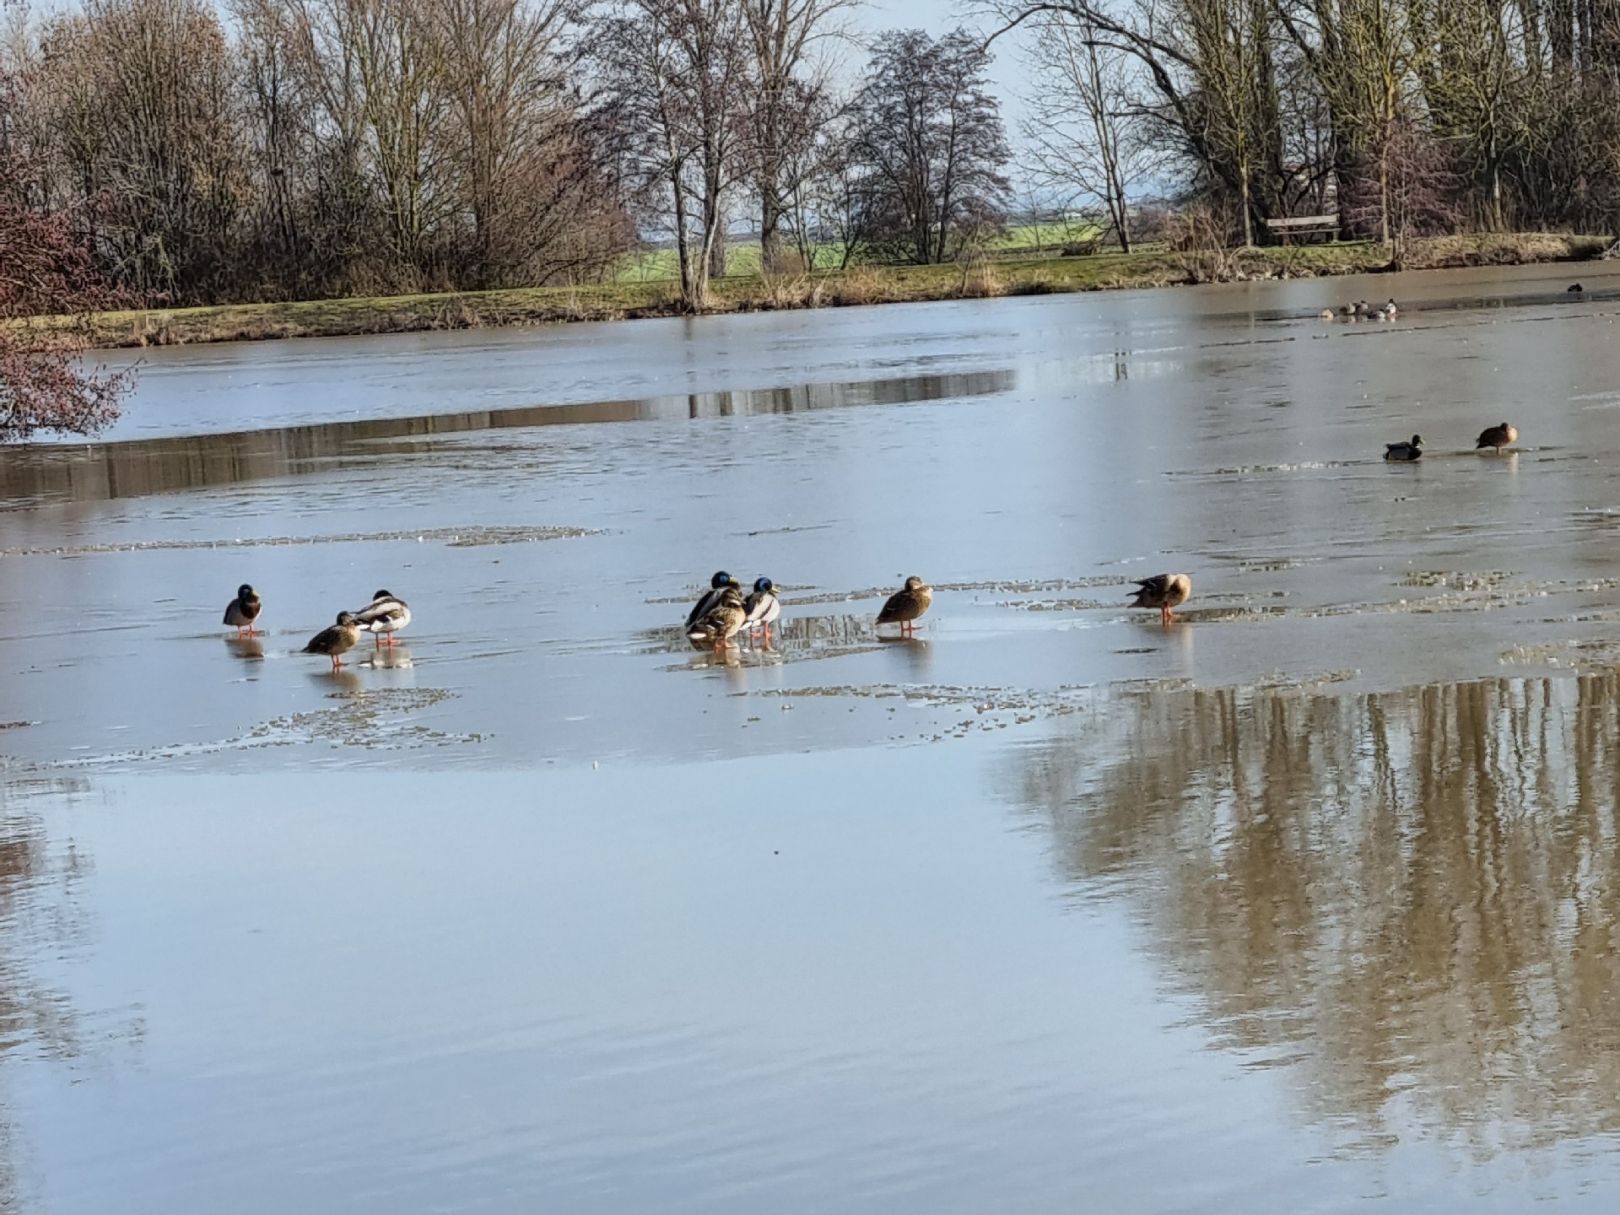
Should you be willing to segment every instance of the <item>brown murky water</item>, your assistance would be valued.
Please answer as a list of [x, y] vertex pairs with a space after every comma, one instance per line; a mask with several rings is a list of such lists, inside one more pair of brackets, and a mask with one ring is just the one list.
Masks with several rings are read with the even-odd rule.
[[[1611, 1211], [1620, 1192], [1620, 930], [1616, 792], [1620, 752], [1619, 353], [1620, 278], [1586, 268], [1512, 271], [468, 335], [157, 352], [120, 441], [6, 451], [0, 470], [0, 1205], [33, 1211], [843, 1211], [1521, 1209]], [[673, 626], [716, 565], [786, 588], [780, 639], [720, 657], [691, 650]], [[418, 615], [395, 653], [356, 652], [338, 675], [295, 649], [379, 585], [406, 596]], [[1127, 580], [1165, 568], [1191, 573], [1196, 595], [1174, 628], [1122, 607]], [[879, 639], [870, 622], [885, 593], [915, 571], [937, 590], [917, 641]], [[213, 623], [238, 581], [264, 592], [266, 638], [236, 643]], [[1406, 313], [1394, 326], [1310, 320], [1324, 303], [1396, 294]], [[1474, 456], [1473, 435], [1507, 416], [1523, 434], [1516, 456]], [[1431, 453], [1416, 467], [1381, 463], [1382, 444], [1421, 431]]]

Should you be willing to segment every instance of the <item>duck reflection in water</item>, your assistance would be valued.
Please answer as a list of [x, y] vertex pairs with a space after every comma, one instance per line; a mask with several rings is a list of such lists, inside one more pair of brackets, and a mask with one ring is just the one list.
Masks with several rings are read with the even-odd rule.
[[414, 668], [414, 661], [411, 650], [407, 647], [395, 642], [386, 647], [375, 650], [372, 655], [357, 665], [362, 668], [376, 670], [405, 670]]
[[353, 668], [345, 666], [308, 672], [311, 680], [321, 687], [343, 693], [357, 693], [363, 689], [363, 679]]
[[891, 666], [898, 666], [903, 672], [903, 677], [913, 680], [924, 679], [930, 674], [933, 664], [932, 642], [913, 635], [908, 635], [896, 638], [879, 638], [885, 642], [884, 651], [895, 656], [891, 661]]
[[233, 636], [225, 637], [225, 646], [232, 656], [245, 661], [262, 661], [265, 656], [263, 642], [259, 636]]

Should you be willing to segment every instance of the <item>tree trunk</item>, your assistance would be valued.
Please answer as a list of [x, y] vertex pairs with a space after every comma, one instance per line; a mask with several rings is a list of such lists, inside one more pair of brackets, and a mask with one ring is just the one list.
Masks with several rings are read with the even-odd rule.
[[1242, 219], [1242, 227], [1243, 247], [1248, 248], [1253, 246], [1253, 226], [1249, 174], [1247, 163], [1240, 161], [1238, 166], [1240, 203]]
[[678, 165], [671, 174], [674, 193], [675, 230], [679, 272], [683, 305], [690, 310], [700, 307], [699, 286], [689, 243], [685, 197], [681, 180], [681, 169]]
[[760, 247], [761, 251], [761, 269], [764, 274], [778, 273], [782, 269], [783, 251], [780, 229], [782, 210], [774, 188], [774, 183], [768, 183], [762, 179], [760, 183], [761, 205]]
[[713, 220], [714, 230], [709, 242], [709, 248], [707, 261], [708, 277], [713, 278], [721, 278], [727, 274], [727, 252], [725, 234], [719, 220]]

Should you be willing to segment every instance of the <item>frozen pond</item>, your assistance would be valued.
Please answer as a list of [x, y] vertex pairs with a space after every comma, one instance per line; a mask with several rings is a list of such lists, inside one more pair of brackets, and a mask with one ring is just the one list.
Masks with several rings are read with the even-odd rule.
[[[1620, 273], [1587, 265], [474, 333], [154, 350], [114, 441], [0, 450], [0, 1185], [27, 1211], [949, 1212], [1426, 1209], [1611, 1209], [1620, 1187], [1620, 629]], [[785, 588], [779, 640], [720, 656], [691, 649], [676, 626], [714, 568]], [[340, 673], [296, 649], [379, 586], [408, 598], [417, 617], [393, 652], [356, 649]], [[1131, 578], [1184, 570], [1195, 594], [1173, 627], [1123, 606]], [[936, 588], [916, 641], [877, 637], [875, 609], [912, 572]], [[266, 637], [238, 643], [215, 622], [240, 581], [264, 594]], [[1396, 324], [1321, 322], [1321, 307], [1395, 295]], [[1474, 436], [1505, 417], [1522, 434], [1515, 454], [1474, 454]], [[1429, 453], [1415, 466], [1382, 463], [1383, 445], [1420, 431]]]

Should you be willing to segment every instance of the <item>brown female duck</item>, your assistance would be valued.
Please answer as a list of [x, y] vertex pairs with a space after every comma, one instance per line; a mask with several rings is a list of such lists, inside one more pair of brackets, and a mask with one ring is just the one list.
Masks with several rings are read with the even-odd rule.
[[696, 645], [711, 645], [717, 650], [724, 648], [742, 627], [748, 614], [739, 586], [732, 584], [720, 588], [718, 600], [710, 610], [695, 621], [687, 630], [687, 637]]
[[1499, 425], [1490, 427], [1481, 432], [1476, 443], [1476, 451], [1487, 447], [1494, 448], [1499, 455], [1503, 448], [1514, 444], [1518, 438], [1518, 430], [1509, 423], [1504, 421]]
[[338, 614], [335, 624], [314, 635], [301, 653], [326, 655], [331, 657], [334, 671], [342, 665], [340, 655], [353, 648], [358, 642], [362, 629], [353, 613], [345, 611]]
[[902, 589], [888, 599], [878, 614], [876, 622], [880, 626], [893, 623], [900, 623], [902, 635], [914, 632], [914, 622], [928, 610], [932, 601], [932, 590], [919, 576], [910, 576], [906, 580]]

